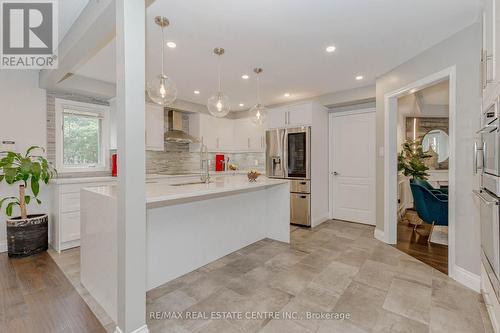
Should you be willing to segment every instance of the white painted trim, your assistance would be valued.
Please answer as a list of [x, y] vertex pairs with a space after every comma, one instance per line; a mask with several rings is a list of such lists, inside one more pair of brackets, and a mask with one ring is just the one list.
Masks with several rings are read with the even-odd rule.
[[374, 233], [374, 235], [375, 239], [380, 240], [378, 241], [386, 242], [385, 237], [384, 231], [381, 230], [377, 228], [375, 228]]
[[334, 111], [329, 111], [329, 115], [334, 116], [332, 117], [337, 117], [353, 115], [367, 113], [371, 113], [376, 112], [376, 108], [368, 108], [364, 109], [355, 110], [339, 111], [336, 112]]
[[[56, 168], [60, 174], [67, 173], [87, 172], [108, 171], [110, 170], [109, 134], [110, 126], [109, 120], [110, 118], [110, 108], [107, 106], [55, 98], [55, 126], [56, 162]], [[63, 157], [63, 113], [64, 107], [75, 108], [73, 109], [100, 114], [102, 118], [101, 139], [101, 163], [93, 167], [84, 167], [74, 168], [64, 167], [62, 159]]]
[[6, 241], [2, 241], [1, 243], [0, 241], [0, 253], [7, 252], [8, 248], [7, 242]]
[[[149, 333], [149, 329], [148, 329], [147, 325], [145, 325], [131, 332], [132, 333]], [[114, 333], [123, 333], [123, 331], [117, 326]]]
[[[450, 138], [449, 151], [450, 158], [449, 173], [449, 185], [451, 190], [449, 194], [448, 257], [448, 271], [452, 273], [455, 266], [455, 216], [456, 200], [455, 196], [456, 172], [456, 75], [456, 66], [452, 66], [401, 88], [397, 90], [384, 95], [385, 110], [384, 111], [385, 126], [384, 167], [385, 172], [384, 187], [384, 226], [385, 242], [389, 244], [395, 244], [397, 241], [397, 161], [396, 130], [397, 101], [398, 97], [404, 95], [413, 89], [419, 90], [447, 79], [449, 80], [449, 134]], [[389, 177], [386, 175], [396, 175]]]
[[[334, 212], [333, 206], [334, 198], [333, 177], [334, 163], [332, 151], [333, 151], [333, 145], [334, 139], [333, 126], [334, 118], [345, 116], [357, 115], [362, 114], [373, 113], [373, 127], [373, 140], [375, 140], [376, 132], [376, 116], [374, 113], [376, 112], [376, 108], [364, 108], [366, 109], [352, 110], [343, 112], [339, 112], [335, 113], [331, 112], [329, 114], [328, 123], [329, 127], [328, 132], [328, 141], [329, 149], [328, 147], [329, 179], [329, 201], [328, 205], [329, 209], [329, 215], [330, 219], [334, 219]], [[371, 195], [373, 199], [373, 210], [371, 220], [374, 223], [365, 223], [368, 225], [376, 226], [376, 209], [377, 211], [376, 202], [376, 173], [377, 172], [373, 171], [372, 183], [372, 191]], [[374, 150], [373, 161], [376, 165], [376, 156], [377, 148], [374, 143]]]
[[330, 211], [329, 213], [319, 218], [314, 219], [312, 222], [311, 227], [316, 227], [325, 222], [329, 220], [330, 218]]
[[452, 278], [463, 285], [479, 293], [480, 292], [481, 278], [480, 276], [473, 273], [459, 266], [454, 265], [449, 275]]

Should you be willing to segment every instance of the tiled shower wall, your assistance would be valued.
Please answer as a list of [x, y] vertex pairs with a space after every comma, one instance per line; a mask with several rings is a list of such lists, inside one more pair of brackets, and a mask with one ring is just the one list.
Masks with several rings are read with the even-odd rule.
[[[150, 151], [146, 151], [146, 170], [148, 174], [165, 174], [188, 173], [195, 173], [200, 171], [200, 152], [178, 151], [167, 151], [166, 152]], [[230, 159], [229, 163], [233, 163], [237, 165], [239, 170], [246, 171], [250, 169], [257, 169], [263, 171], [265, 168], [265, 153], [249, 152], [244, 153], [228, 153], [224, 154], [226, 158], [229, 157]], [[210, 170], [215, 171], [215, 153], [209, 153], [209, 159], [212, 161]]]

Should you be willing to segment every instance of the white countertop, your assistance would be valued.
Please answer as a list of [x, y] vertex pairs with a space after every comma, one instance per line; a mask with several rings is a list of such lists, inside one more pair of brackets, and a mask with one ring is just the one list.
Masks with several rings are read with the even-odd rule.
[[[271, 179], [261, 175], [256, 182], [249, 182], [246, 175], [223, 175], [221, 176], [213, 176], [209, 184], [202, 183], [176, 186], [174, 184], [199, 181], [199, 177], [182, 177], [182, 179], [173, 179], [160, 181], [146, 184], [146, 202], [149, 207], [159, 206], [171, 204], [181, 201], [190, 201], [209, 196], [215, 196], [232, 192], [237, 192], [253, 190], [283, 184], [287, 184], [289, 180], [279, 179]], [[86, 190], [115, 198], [117, 187], [114, 185], [99, 186], [86, 188]]]

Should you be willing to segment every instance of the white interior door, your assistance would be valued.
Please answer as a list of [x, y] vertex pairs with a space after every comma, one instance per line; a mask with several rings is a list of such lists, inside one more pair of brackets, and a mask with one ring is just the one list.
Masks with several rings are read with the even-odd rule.
[[375, 225], [375, 115], [374, 110], [368, 110], [364, 112], [330, 114], [330, 195], [331, 201], [330, 205], [333, 219], [343, 220], [367, 224]]

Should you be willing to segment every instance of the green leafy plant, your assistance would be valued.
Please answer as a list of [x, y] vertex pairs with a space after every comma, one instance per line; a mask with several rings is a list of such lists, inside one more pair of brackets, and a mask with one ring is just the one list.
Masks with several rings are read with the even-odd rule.
[[425, 163], [425, 159], [432, 157], [423, 151], [422, 142], [421, 140], [409, 140], [402, 144], [402, 150], [398, 157], [398, 171], [402, 171], [404, 175], [413, 179], [421, 179], [426, 180], [429, 175], [427, 172], [428, 168]]
[[[27, 219], [27, 210], [26, 206], [34, 199], [38, 204], [42, 203], [38, 197], [40, 190], [40, 183], [48, 184], [51, 179], [58, 173], [55, 169], [44, 157], [33, 153], [38, 152], [45, 153], [43, 148], [36, 146], [31, 146], [24, 155], [12, 151], [4, 152], [0, 152], [2, 155], [6, 153], [6, 156], [0, 159], [0, 184], [4, 181], [9, 185], [13, 185], [19, 183], [19, 197], [10, 196], [0, 200], [0, 211], [5, 203], [6, 205], [5, 211], [7, 216], [12, 216], [14, 206], [18, 206], [20, 210], [22, 219]], [[26, 188], [30, 187], [32, 195], [26, 195]]]

